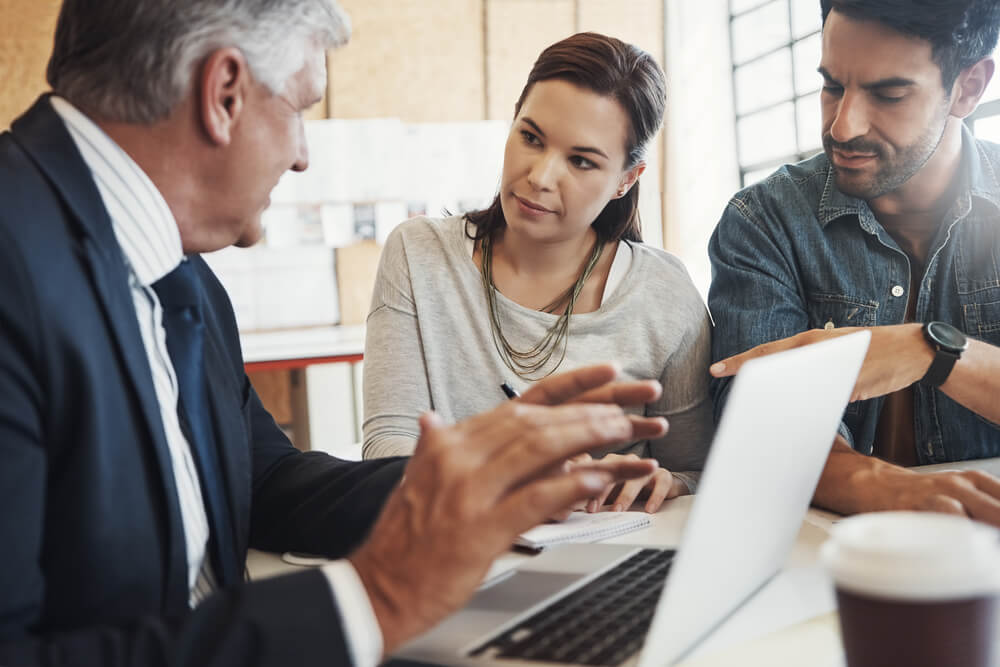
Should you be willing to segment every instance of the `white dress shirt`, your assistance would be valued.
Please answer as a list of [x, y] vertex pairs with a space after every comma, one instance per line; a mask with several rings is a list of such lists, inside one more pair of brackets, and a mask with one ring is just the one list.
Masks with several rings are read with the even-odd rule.
[[[192, 607], [209, 595], [216, 585], [206, 553], [209, 527], [197, 472], [189, 445], [180, 427], [177, 410], [178, 384], [166, 345], [166, 335], [162, 321], [162, 307], [151, 285], [185, 261], [178, 226], [163, 196], [138, 164], [99, 127], [66, 100], [53, 95], [50, 102], [64, 122], [92, 175], [112, 223], [113, 230], [130, 273], [130, 287], [145, 351], [148, 359], [170, 455], [185, 536], [188, 567], [189, 601]], [[323, 567], [340, 612], [347, 644], [357, 666], [377, 665], [382, 653], [382, 635], [365, 589], [349, 560], [340, 560]]]

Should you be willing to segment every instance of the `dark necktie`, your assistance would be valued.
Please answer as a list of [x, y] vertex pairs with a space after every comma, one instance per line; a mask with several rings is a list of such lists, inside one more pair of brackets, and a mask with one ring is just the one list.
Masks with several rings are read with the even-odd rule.
[[191, 263], [185, 260], [171, 272], [152, 285], [163, 307], [163, 321], [169, 355], [177, 378], [180, 400], [178, 406], [180, 421], [188, 427], [190, 445], [196, 460], [210, 527], [209, 549], [216, 578], [222, 586], [238, 582], [238, 566], [229, 523], [227, 505], [214, 439], [210, 413], [206, 399], [206, 380], [203, 359], [205, 326], [202, 317], [202, 295], [200, 282]]

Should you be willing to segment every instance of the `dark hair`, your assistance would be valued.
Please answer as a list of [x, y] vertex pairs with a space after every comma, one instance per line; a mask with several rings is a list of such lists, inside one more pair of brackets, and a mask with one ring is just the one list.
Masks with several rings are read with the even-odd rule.
[[835, 10], [853, 19], [875, 21], [898, 32], [926, 40], [932, 45], [932, 59], [940, 68], [944, 89], [949, 90], [961, 71], [991, 54], [996, 46], [1000, 21], [1000, 3], [996, 0], [820, 0], [824, 25], [830, 11]]
[[[557, 79], [566, 81], [617, 101], [629, 117], [626, 151], [626, 169], [631, 169], [644, 158], [646, 145], [660, 127], [666, 105], [666, 87], [663, 73], [650, 54], [634, 46], [601, 34], [588, 32], [571, 36], [546, 48], [537, 59], [515, 106], [516, 116], [534, 84], [541, 81]], [[638, 206], [639, 186], [637, 181], [624, 196], [610, 201], [592, 224], [601, 241], [642, 241]], [[496, 232], [506, 226], [498, 193], [488, 208], [465, 214], [465, 219], [475, 227], [474, 239], [479, 240]]]

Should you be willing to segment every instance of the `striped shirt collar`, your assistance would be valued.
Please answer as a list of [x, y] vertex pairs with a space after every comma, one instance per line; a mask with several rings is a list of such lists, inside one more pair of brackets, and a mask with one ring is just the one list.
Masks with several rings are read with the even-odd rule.
[[115, 236], [137, 280], [144, 286], [150, 286], [178, 266], [184, 257], [178, 225], [163, 196], [148, 176], [130, 156], [98, 126], [80, 111], [63, 98], [52, 96], [50, 100], [53, 108], [62, 119], [92, 174], [110, 218]]

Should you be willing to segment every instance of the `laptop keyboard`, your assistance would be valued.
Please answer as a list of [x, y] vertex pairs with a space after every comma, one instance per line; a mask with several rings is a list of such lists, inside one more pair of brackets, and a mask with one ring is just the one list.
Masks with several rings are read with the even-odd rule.
[[644, 549], [570, 594], [555, 601], [529, 618], [475, 650], [471, 655], [592, 665], [618, 665], [641, 648], [653, 617], [675, 550]]

